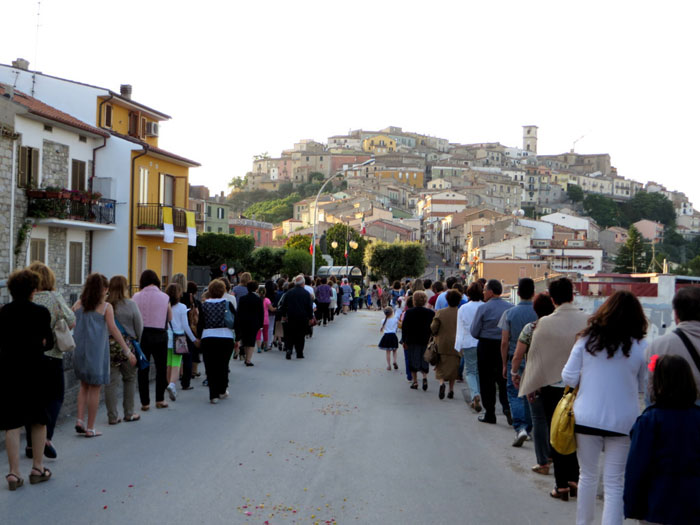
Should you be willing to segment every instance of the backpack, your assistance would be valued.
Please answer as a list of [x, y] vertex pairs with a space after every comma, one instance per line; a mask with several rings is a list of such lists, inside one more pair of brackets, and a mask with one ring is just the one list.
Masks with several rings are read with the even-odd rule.
[[197, 307], [192, 294], [189, 294], [189, 302], [191, 306], [187, 314], [188, 323], [193, 333], [196, 333], [197, 327], [199, 320], [199, 310]]

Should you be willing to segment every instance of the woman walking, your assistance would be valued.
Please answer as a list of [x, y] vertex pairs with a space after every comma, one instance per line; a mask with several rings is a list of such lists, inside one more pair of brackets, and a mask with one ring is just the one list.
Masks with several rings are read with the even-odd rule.
[[348, 313], [350, 306], [353, 301], [353, 291], [352, 287], [348, 283], [348, 278], [343, 278], [341, 287], [342, 293], [342, 312], [345, 316]]
[[257, 281], [249, 281], [247, 285], [248, 289], [248, 293], [239, 300], [237, 314], [235, 318], [235, 328], [236, 338], [242, 347], [241, 351], [245, 358], [245, 365], [249, 367], [254, 365], [252, 362], [252, 357], [254, 352], [257, 334], [264, 324], [264, 314], [263, 301], [257, 293], [258, 285]]
[[[47, 406], [48, 421], [46, 431], [46, 441], [42, 452], [46, 458], [57, 458], [57, 452], [52, 442], [55, 426], [63, 403], [64, 393], [63, 353], [55, 345], [45, 353], [44, 364], [45, 368], [44, 375], [48, 389]], [[75, 324], [75, 315], [60, 294], [55, 291], [56, 280], [53, 271], [47, 266], [40, 262], [33, 262], [28, 269], [38, 274], [40, 279], [38, 290], [34, 293], [32, 301], [36, 304], [46, 307], [51, 315], [51, 328], [54, 332], [58, 321], [64, 322], [66, 327], [72, 329]], [[31, 428], [28, 424], [25, 428], [27, 444], [24, 455], [32, 459], [33, 453]]]
[[[439, 383], [439, 399], [445, 399], [445, 381], [449, 383], [448, 399], [454, 399], [454, 384], [459, 375], [460, 354], [455, 350], [455, 342], [457, 326], [458, 308], [463, 295], [458, 290], [450, 290], [447, 294], [448, 307], [442, 309], [435, 314], [431, 323], [431, 331], [437, 344], [440, 358], [435, 370], [436, 378]], [[421, 294], [426, 295], [421, 290]]]
[[[170, 322], [170, 326], [172, 337], [169, 341], [167, 353], [167, 375], [169, 382], [167, 387], [167, 391], [171, 401], [176, 401], [177, 397], [176, 383], [180, 376], [180, 368], [182, 364], [183, 354], [176, 353], [176, 349], [178, 344], [178, 337], [187, 347], [187, 340], [194, 344], [198, 341], [192, 331], [188, 321], [187, 313], [188, 309], [180, 300], [182, 295], [182, 291], [179, 284], [171, 283], [166, 289], [166, 293], [169, 298], [169, 302], [172, 313], [172, 319]], [[181, 338], [185, 338], [184, 342]]]
[[[532, 422], [532, 436], [537, 462], [531, 469], [535, 473], [549, 475], [551, 454], [550, 449], [550, 432], [540, 389], [527, 395]], [[526, 358], [532, 339], [533, 332], [537, 324], [537, 320], [524, 326], [519, 337], [511, 365], [511, 372], [514, 386], [519, 389], [520, 377], [513, 370], [519, 372], [520, 363]], [[535, 298], [533, 302], [533, 308], [539, 319], [554, 312], [554, 305], [548, 294], [540, 293]]]
[[262, 299], [263, 307], [263, 323], [262, 327], [258, 332], [256, 336], [256, 342], [257, 352], [260, 353], [263, 351], [267, 352], [269, 349], [269, 337], [268, 337], [270, 318], [270, 313], [272, 308], [272, 304], [270, 300], [267, 296], [267, 291], [264, 285], [260, 285], [256, 293]]
[[[173, 319], [168, 295], [160, 290], [161, 283], [156, 273], [150, 269], [144, 271], [140, 278], [139, 287], [140, 291], [133, 295], [133, 300], [137, 305], [142, 317], [144, 326], [141, 339], [141, 348], [146, 358], [150, 361], [152, 356], [156, 371], [155, 392], [156, 408], [165, 408], [169, 405], [165, 400], [165, 390], [168, 385], [167, 370], [167, 353], [168, 343], [167, 324]], [[150, 409], [149, 378], [149, 368], [138, 370], [138, 383], [142, 412]]]
[[428, 388], [427, 375], [429, 371], [429, 365], [423, 358], [431, 332], [431, 323], [435, 314], [432, 310], [425, 308], [427, 298], [424, 292], [420, 291], [413, 294], [413, 308], [406, 310], [402, 323], [402, 329], [403, 333], [404, 347], [407, 351], [409, 367], [412, 377], [411, 389], [418, 389], [418, 373], [421, 373], [423, 378], [422, 387], [425, 392]]
[[[0, 430], [6, 430], [6, 448], [10, 470], [6, 477], [9, 489], [13, 491], [22, 486], [25, 480], [21, 477], [19, 452], [20, 448], [20, 431], [22, 426], [30, 425], [33, 446], [43, 451], [46, 437], [46, 426], [49, 421], [47, 410], [47, 400], [52, 396], [51, 387], [42, 377], [45, 370], [44, 353], [54, 345], [51, 327], [51, 315], [45, 307], [32, 303], [32, 296], [40, 286], [40, 276], [36, 273], [26, 269], [13, 272], [6, 283], [13, 301], [0, 309], [0, 332], [3, 336], [0, 340], [0, 398], [2, 405], [0, 412]], [[29, 481], [33, 484], [51, 479], [51, 472], [43, 466], [43, 453], [33, 454], [33, 463]]]
[[398, 327], [398, 318], [395, 316], [392, 308], [388, 308], [384, 310], [385, 318], [380, 329], [384, 333], [378, 345], [380, 349], [386, 351], [387, 370], [391, 370], [391, 355], [393, 352], [393, 365], [394, 369], [398, 369], [396, 358], [396, 354], [398, 347], [398, 339], [396, 334]]
[[[194, 388], [191, 384], [192, 377], [200, 377], [198, 366], [200, 362], [200, 351], [198, 346], [188, 339], [188, 348], [189, 352], [183, 356], [181, 384], [182, 390], [190, 390]], [[188, 323], [193, 334], [196, 333], [201, 303], [196, 297], [198, 290], [197, 283], [188, 280], [186, 290], [179, 301], [187, 308], [187, 315]]]
[[[478, 340], [471, 336], [471, 326], [477, 311], [483, 303], [483, 288], [479, 282], [474, 282], [468, 288], [466, 294], [470, 302], [459, 307], [456, 332], [455, 347], [463, 356], [466, 379], [471, 396], [471, 408], [478, 412], [482, 410], [481, 403], [477, 356], [477, 350]], [[441, 288], [441, 283], [437, 282], [432, 284], [435, 290]]]
[[265, 282], [265, 286], [266, 292], [265, 296], [270, 302], [268, 310], [267, 346], [266, 351], [272, 347], [274, 340], [274, 333], [277, 303], [279, 299], [277, 295], [277, 286], [273, 281], [269, 280]]
[[[129, 422], [140, 420], [140, 415], [134, 413], [134, 401], [137, 379], [137, 368], [131, 364], [123, 353], [119, 344], [114, 338], [110, 338], [110, 382], [105, 388], [105, 403], [107, 410], [109, 424], [118, 424], [121, 420], [118, 415], [117, 402], [117, 389], [120, 377], [122, 381], [124, 421]], [[115, 323], [122, 336], [129, 347], [133, 351], [133, 341], [139, 341], [143, 328], [143, 322], [137, 304], [128, 297], [128, 283], [126, 277], [119, 275], [111, 278], [109, 282], [107, 302], [113, 307]]]
[[208, 298], [202, 303], [197, 332], [200, 338], [200, 346], [204, 359], [208, 380], [210, 402], [215, 405], [221, 399], [227, 398], [229, 394], [228, 389], [229, 375], [228, 363], [232, 355], [234, 346], [233, 333], [226, 319], [234, 314], [228, 301], [224, 298], [225, 286], [220, 280], [213, 280], [209, 285], [207, 292]]
[[595, 505], [599, 475], [598, 468], [600, 455], [604, 452], [604, 502], [602, 525], [622, 524], [623, 520], [623, 494], [625, 465], [630, 445], [630, 432], [640, 412], [638, 394], [644, 390], [645, 375], [644, 340], [647, 329], [647, 320], [638, 299], [628, 291], [616, 291], [589, 319], [587, 326], [574, 346], [562, 373], [563, 382], [570, 387], [578, 387], [578, 394], [574, 403], [576, 441], [580, 472], [578, 487], [577, 525], [592, 524], [595, 518]]
[[[73, 356], [74, 374], [80, 381], [80, 389], [78, 394], [77, 417], [75, 430], [89, 438], [103, 435], [94, 428], [98, 406], [101, 386], [110, 384], [110, 359], [109, 336], [113, 337], [117, 342], [124, 356], [132, 366], [136, 366], [136, 357], [126, 343], [115, 323], [112, 305], [107, 302], [108, 282], [103, 274], [94, 273], [88, 276], [80, 298], [73, 308], [76, 314], [76, 325], [74, 331], [74, 337], [76, 346]], [[87, 426], [85, 426], [85, 412], [87, 408]]]

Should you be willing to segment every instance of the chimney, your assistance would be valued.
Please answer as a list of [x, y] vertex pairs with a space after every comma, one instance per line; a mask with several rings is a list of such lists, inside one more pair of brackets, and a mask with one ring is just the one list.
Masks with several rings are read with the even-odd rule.
[[121, 96], [125, 98], [130, 100], [131, 99], [132, 91], [132, 86], [129, 84], [124, 84], [120, 85], [120, 92]]
[[21, 58], [17, 58], [16, 60], [12, 61], [12, 67], [17, 69], [21, 69], [27, 71], [29, 66], [29, 61], [25, 59]]

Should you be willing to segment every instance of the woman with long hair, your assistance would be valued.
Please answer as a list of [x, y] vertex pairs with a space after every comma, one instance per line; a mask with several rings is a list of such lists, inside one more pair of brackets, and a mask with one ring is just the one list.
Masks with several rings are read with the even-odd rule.
[[187, 344], [187, 339], [194, 344], [197, 340], [190, 327], [187, 315], [187, 307], [179, 301], [183, 292], [179, 284], [171, 283], [166, 289], [165, 293], [168, 295], [173, 318], [170, 322], [170, 332], [167, 356], [167, 376], [169, 383], [167, 387], [167, 391], [169, 396], [172, 401], [176, 401], [177, 397], [176, 383], [180, 375], [180, 369], [182, 362], [182, 354], [175, 353], [177, 338], [186, 337], [185, 344]]
[[[109, 424], [116, 424], [122, 421], [118, 416], [117, 401], [117, 389], [120, 377], [122, 383], [124, 422], [130, 422], [140, 420], [140, 415], [134, 413], [134, 399], [137, 381], [137, 368], [131, 364], [121, 350], [119, 344], [114, 338], [110, 336], [110, 382], [105, 388], [105, 403], [107, 410]], [[114, 311], [115, 322], [126, 342], [133, 351], [133, 341], [139, 341], [143, 328], [143, 322], [137, 304], [128, 297], [128, 282], [126, 276], [118, 275], [112, 277], [109, 282], [107, 302], [111, 305]]]
[[630, 445], [630, 432], [640, 412], [639, 393], [643, 392], [645, 383], [645, 337], [648, 323], [640, 302], [631, 292], [617, 291], [589, 318], [588, 325], [581, 333], [562, 372], [562, 380], [570, 387], [579, 387], [573, 407], [575, 418], [575, 432], [580, 474], [578, 486], [577, 525], [592, 524], [595, 518], [595, 504], [599, 474], [598, 469], [600, 455], [604, 454], [604, 503], [602, 525], [619, 524], [623, 522], [623, 494], [625, 465]]
[[[98, 273], [88, 275], [80, 298], [73, 307], [76, 317], [76, 325], [74, 331], [74, 338], [76, 346], [73, 356], [74, 373], [80, 381], [77, 410], [76, 432], [81, 433], [88, 437], [96, 437], [102, 434], [94, 428], [99, 401], [100, 387], [110, 383], [110, 359], [109, 336], [113, 337], [119, 345], [123, 354], [133, 367], [137, 363], [136, 357], [125, 341], [115, 323], [113, 306], [106, 301], [109, 284], [105, 276]], [[85, 426], [85, 413], [87, 407], [87, 426]]]
[[[52, 442], [55, 426], [64, 400], [64, 388], [63, 354], [55, 345], [45, 353], [44, 363], [45, 367], [45, 379], [49, 392], [46, 400], [49, 419], [47, 423], [46, 438], [43, 453], [47, 458], [57, 458], [57, 452]], [[60, 320], [64, 321], [67, 327], [72, 329], [75, 324], [75, 315], [65, 301], [62, 295], [55, 290], [56, 279], [53, 271], [43, 263], [36, 261], [27, 268], [40, 276], [39, 286], [32, 299], [33, 303], [46, 307], [51, 315], [51, 327], [53, 331]], [[33, 456], [33, 450], [31, 436], [31, 429], [28, 424], [25, 428], [27, 444], [25, 451], [26, 456], [30, 458]]]

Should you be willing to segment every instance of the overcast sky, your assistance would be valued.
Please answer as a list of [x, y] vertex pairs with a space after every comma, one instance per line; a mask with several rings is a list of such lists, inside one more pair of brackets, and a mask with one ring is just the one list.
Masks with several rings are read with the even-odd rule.
[[539, 125], [539, 153], [552, 154], [568, 151], [578, 137], [577, 153], [610, 153], [620, 175], [644, 182], [652, 179], [687, 193], [696, 207], [700, 207], [700, 167], [693, 157], [700, 142], [700, 113], [698, 67], [700, 3], [631, 1], [415, 1], [217, 1], [179, 2], [160, 0], [42, 0], [39, 35], [36, 39], [37, 1], [16, 0], [3, 6], [0, 62], [7, 64], [19, 56], [30, 60], [30, 69], [113, 89], [124, 83], [133, 84], [133, 98], [174, 117], [162, 127], [160, 146], [203, 163], [201, 168], [191, 170], [191, 182], [224, 191], [233, 176], [242, 176], [251, 169], [252, 156], [266, 151], [275, 156], [303, 137], [325, 142], [328, 136], [359, 128], [372, 129], [393, 125], [463, 143], [495, 141], [511, 146], [522, 145], [522, 124]]

